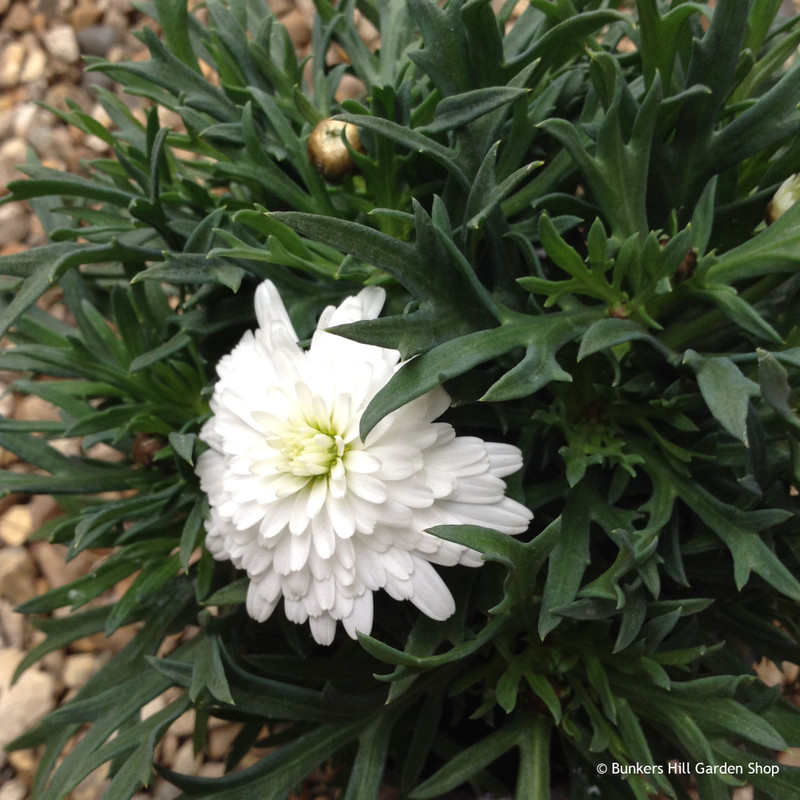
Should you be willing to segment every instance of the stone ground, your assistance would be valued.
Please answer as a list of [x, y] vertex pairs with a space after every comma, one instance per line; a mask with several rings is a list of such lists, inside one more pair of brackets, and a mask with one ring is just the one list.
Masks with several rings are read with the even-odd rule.
[[[116, 60], [146, 58], [146, 51], [131, 33], [143, 20], [127, 0], [0, 0], [0, 196], [7, 194], [6, 183], [22, 176], [15, 168], [25, 161], [29, 148], [48, 166], [79, 173], [82, 161], [107, 155], [105, 143], [68, 127], [36, 103], [41, 101], [61, 109], [69, 98], [102, 122], [106, 116], [94, 97], [97, 84], [115, 88], [102, 75], [82, 72], [84, 54]], [[0, 800], [26, 800], [38, 756], [36, 751], [3, 752], [1, 747], [70, 697], [127, 640], [124, 630], [107, 641], [102, 635], [79, 641], [66, 650], [52, 653], [11, 687], [10, 678], [21, 658], [43, 638], [12, 608], [30, 597], [65, 584], [90, 570], [99, 556], [86, 552], [66, 565], [64, 558], [65, 547], [30, 538], [43, 522], [58, 514], [58, 506], [50, 497], [11, 497], [0, 499], [0, 761]], [[173, 725], [158, 748], [158, 762], [179, 772], [209, 776], [222, 775], [224, 756], [239, 727], [224, 722], [212, 722], [208, 752], [195, 757], [192, 747], [193, 716], [188, 714]], [[42, 228], [25, 204], [0, 205], [0, 255], [15, 253], [45, 243]], [[5, 391], [13, 376], [0, 373], [0, 414], [24, 420], [57, 418], [56, 410], [40, 399]], [[313, 0], [267, 0], [285, 24], [299, 52], [309, 44]], [[764, 662], [757, 667], [760, 677], [770, 685], [781, 684], [790, 695], [798, 691], [798, 667]], [[97, 800], [107, 785], [104, 773], [98, 771], [72, 792], [70, 800]], [[330, 774], [323, 768], [313, 776], [296, 800], [336, 796], [325, 788]], [[137, 800], [172, 800], [179, 792], [158, 778], [148, 791], [137, 794]], [[24, 470], [28, 467], [0, 447], [0, 469]], [[60, 312], [56, 291], [42, 300], [55, 314]], [[785, 0], [786, 16], [800, 12], [800, 0]], [[800, 751], [792, 751], [780, 760], [800, 766]], [[737, 800], [748, 800], [753, 794], [747, 787], [739, 791]], [[129, 106], [136, 107], [138, 99], [126, 97]], [[65, 450], [76, 447], [75, 442], [63, 442]], [[343, 88], [344, 92], [358, 91], [356, 86]], [[148, 713], [158, 711], [158, 699]]]

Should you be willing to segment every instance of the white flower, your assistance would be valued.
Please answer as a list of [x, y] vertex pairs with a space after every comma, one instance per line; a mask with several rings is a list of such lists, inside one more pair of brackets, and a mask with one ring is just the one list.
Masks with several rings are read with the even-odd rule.
[[382, 589], [397, 600], [408, 599], [430, 618], [443, 621], [456, 610], [451, 593], [431, 564], [480, 566], [480, 554], [425, 532], [439, 524], [475, 524], [513, 535], [525, 531], [532, 516], [527, 508], [506, 496], [503, 478], [521, 468], [521, 453], [516, 447], [455, 434], [450, 424], [433, 421], [449, 407], [450, 399], [442, 388], [430, 392], [385, 417], [362, 442], [358, 426], [365, 407], [398, 369], [399, 352], [358, 343], [325, 331], [331, 326], [379, 316], [385, 292], [373, 286], [323, 312], [309, 349], [302, 350], [276, 287], [267, 281], [257, 288], [255, 303], [259, 328], [246, 334], [232, 352], [220, 361], [211, 406], [213, 416], [202, 428], [201, 439], [211, 447], [198, 458], [197, 472], [212, 509], [206, 525], [208, 548], [216, 559], [228, 559], [248, 573], [247, 611], [257, 621], [267, 620], [283, 597], [286, 616], [297, 624], [308, 620], [316, 642], [331, 644], [339, 620], [351, 637], [371, 631], [373, 615], [372, 592]]

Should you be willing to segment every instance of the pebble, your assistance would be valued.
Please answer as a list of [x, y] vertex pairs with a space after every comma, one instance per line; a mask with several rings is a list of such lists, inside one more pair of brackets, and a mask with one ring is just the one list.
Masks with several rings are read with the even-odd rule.
[[20, 33], [29, 30], [32, 24], [33, 16], [27, 6], [17, 1], [9, 10], [3, 22], [2, 26], [4, 30]]
[[59, 421], [61, 418], [58, 408], [53, 404], [34, 394], [23, 396], [18, 400], [16, 410], [16, 419], [26, 421]]
[[23, 800], [27, 797], [28, 789], [24, 782], [16, 778], [12, 778], [3, 783], [0, 787], [0, 800]]
[[73, 28], [79, 32], [95, 24], [102, 15], [104, 10], [93, 0], [79, 0], [78, 5], [70, 12], [70, 22]]
[[777, 754], [777, 760], [780, 764], [797, 768], [800, 767], [800, 748], [794, 747]]
[[280, 19], [280, 23], [285, 27], [294, 47], [299, 49], [306, 46], [311, 41], [311, 30], [310, 30], [307, 17], [303, 13], [297, 9], [293, 9], [286, 14]]
[[16, 115], [16, 112], [14, 108], [11, 108], [0, 111], [0, 141], [2, 141], [13, 135], [14, 123]]
[[769, 687], [780, 686], [784, 680], [784, 675], [780, 668], [772, 661], [764, 657], [759, 663], [753, 667], [760, 680]]
[[70, 800], [99, 800], [103, 795], [109, 784], [108, 777], [108, 766], [107, 764], [89, 775], [74, 788], [70, 793]]
[[20, 649], [24, 649], [28, 633], [28, 628], [25, 616], [15, 612], [13, 604], [6, 600], [0, 599], [0, 647], [8, 647]]
[[16, 138], [12, 138], [0, 145], [0, 188], [5, 194], [8, 190], [5, 188], [9, 182], [23, 178], [25, 176], [15, 168], [25, 163], [27, 158], [27, 146], [25, 142]]
[[223, 760], [229, 751], [234, 740], [241, 730], [242, 725], [234, 723], [230, 723], [219, 728], [209, 731], [208, 742], [208, 753], [211, 758], [215, 760]]
[[26, 56], [25, 47], [21, 42], [14, 41], [10, 43], [4, 48], [0, 57], [0, 87], [12, 87], [17, 85], [20, 73]]
[[17, 504], [8, 509], [0, 518], [0, 539], [7, 546], [17, 547], [25, 543], [33, 528], [33, 519], [31, 510], [28, 505]]
[[119, 30], [109, 25], [92, 25], [82, 29], [77, 32], [77, 39], [82, 53], [95, 56], [105, 56], [116, 43], [119, 38]]
[[70, 561], [65, 563], [66, 549], [64, 545], [50, 543], [43, 541], [32, 542], [30, 548], [35, 562], [50, 588], [58, 588], [67, 584], [88, 573], [97, 561], [97, 556], [87, 551], [83, 551]]
[[5, 206], [0, 206], [0, 243], [7, 243], [17, 241], [24, 241], [29, 232], [30, 226], [30, 215], [23, 206], [18, 203], [13, 203]]
[[62, 679], [66, 687], [70, 689], [75, 689], [83, 687], [94, 674], [100, 669], [105, 659], [101, 659], [93, 654], [84, 653], [67, 656], [62, 669]]
[[33, 530], [37, 530], [43, 523], [51, 519], [61, 513], [61, 507], [57, 501], [50, 495], [34, 495], [26, 505], [31, 514], [31, 525]]
[[23, 67], [19, 77], [20, 82], [24, 84], [29, 84], [41, 80], [45, 75], [47, 64], [47, 55], [40, 47], [32, 47], [29, 51]]
[[33, 123], [35, 117], [39, 108], [33, 101], [19, 105], [14, 117], [13, 130], [14, 135], [21, 139], [25, 139]]
[[[21, 546], [7, 547], [0, 548], [0, 596], [5, 597], [16, 605], [36, 595], [35, 570], [26, 548]], [[0, 714], [0, 719], [4, 718]]]
[[68, 64], [76, 63], [80, 58], [80, 50], [76, 34], [71, 25], [57, 25], [47, 30], [43, 38], [46, 49], [53, 57]]
[[[20, 650], [8, 648], [0, 650], [0, 717], [3, 721], [0, 731], [0, 750], [35, 723], [55, 707], [55, 697], [56, 683], [54, 678], [47, 673], [33, 667], [24, 672], [12, 687], [11, 682], [15, 670], [25, 654]], [[25, 763], [25, 755], [20, 755], [18, 764]], [[9, 759], [14, 763], [13, 753]]]
[[44, 97], [44, 102], [48, 105], [61, 109], [66, 108], [65, 99], [73, 100], [79, 106], [84, 109], [91, 108], [93, 101], [88, 91], [81, 86], [67, 81], [56, 83], [49, 87]]

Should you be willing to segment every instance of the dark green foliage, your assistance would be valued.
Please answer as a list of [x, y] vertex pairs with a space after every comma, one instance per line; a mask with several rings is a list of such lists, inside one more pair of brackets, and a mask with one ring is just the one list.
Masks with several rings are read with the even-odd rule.
[[[305, 73], [286, 33], [260, 0], [209, 0], [207, 28], [178, 0], [143, 4], [163, 28], [163, 41], [146, 29], [149, 62], [91, 64], [136, 94], [181, 116], [185, 132], [160, 128], [155, 107], [142, 125], [110, 92], [99, 97], [116, 127], [109, 133], [76, 106], [60, 116], [111, 145], [115, 158], [88, 163], [86, 177], [68, 176], [31, 163], [8, 199], [32, 202], [51, 237], [47, 247], [0, 259], [3, 295], [0, 324], [15, 344], [0, 355], [0, 368], [24, 373], [14, 389], [46, 398], [61, 409], [61, 422], [0, 421], [0, 444], [38, 468], [33, 473], [0, 475], [2, 492], [55, 493], [66, 512], [40, 532], [70, 550], [104, 549], [109, 556], [92, 574], [22, 605], [47, 637], [19, 667], [84, 636], [142, 622], [134, 640], [70, 701], [11, 746], [46, 745], [35, 782], [35, 800], [58, 800], [104, 761], [112, 764], [107, 800], [124, 800], [152, 778], [154, 746], [175, 717], [197, 707], [196, 746], [203, 747], [208, 715], [244, 723], [227, 763], [232, 770], [252, 746], [283, 745], [247, 769], [211, 781], [166, 773], [188, 798], [285, 798], [320, 762], [335, 759], [345, 800], [372, 800], [386, 775], [408, 798], [434, 798], [466, 783], [478, 790], [545, 800], [559, 783], [575, 798], [688, 798], [685, 777], [665, 771], [670, 760], [741, 766], [759, 798], [800, 799], [797, 769], [748, 775], [748, 765], [770, 766], [777, 750], [800, 745], [799, 711], [753, 678], [754, 660], [800, 661], [800, 504], [800, 325], [800, 203], [766, 227], [763, 209], [782, 180], [800, 169], [799, 66], [784, 66], [800, 40], [800, 18], [780, 19], [776, 0], [719, 0], [713, 12], [701, 4], [640, 0], [620, 11], [595, 0], [533, 0], [506, 33], [513, 0], [495, 17], [489, 0], [318, 0], [311, 66]], [[487, 529], [449, 525], [434, 532], [483, 553], [483, 569], [446, 571], [458, 612], [442, 624], [381, 598], [372, 636], [320, 648], [279, 614], [258, 626], [243, 613], [245, 584], [230, 565], [214, 563], [202, 544], [206, 504], [192, 470], [215, 363], [253, 322], [252, 290], [265, 277], [276, 282], [303, 338], [322, 309], [369, 282], [388, 290], [387, 315], [337, 329], [338, 334], [414, 356], [376, 397], [361, 422], [364, 435], [390, 411], [443, 383], [455, 400], [449, 418], [460, 430], [519, 444], [527, 465], [509, 488], [537, 513], [529, 535], [513, 539]], [[359, 171], [339, 184], [327, 183], [306, 158], [306, 140], [316, 122], [333, 114], [358, 126], [364, 152], [351, 152]], [[100, 441], [120, 453], [118, 463], [61, 455], [50, 440], [80, 436], [85, 451]], [[76, 324], [58, 323], [33, 305], [56, 282]], [[695, 773], [702, 800], [730, 797], [736, 777]], [[355, 31], [356, 9], [380, 29], [381, 50], [370, 53]], [[338, 104], [334, 92], [344, 71], [364, 81], [365, 96]], [[159, 713], [141, 721], [140, 708], [172, 686], [183, 691]], [[602, 775], [598, 765], [661, 765], [656, 774]], [[138, 575], [115, 605], [96, 605], [116, 583]], [[348, 53], [350, 63], [327, 68], [324, 56], [332, 42]], [[180, 644], [165, 657], [155, 657], [166, 636], [183, 632]], [[86, 723], [82, 741], [59, 763], [66, 740]], [[218, 72], [219, 86], [204, 79], [201, 60]]]

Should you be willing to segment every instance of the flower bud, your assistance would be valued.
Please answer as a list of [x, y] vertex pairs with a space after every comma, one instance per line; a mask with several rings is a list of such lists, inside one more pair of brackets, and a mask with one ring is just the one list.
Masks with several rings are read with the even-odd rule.
[[782, 183], [774, 195], [767, 207], [766, 212], [766, 220], [768, 224], [772, 224], [790, 208], [800, 197], [800, 175], [794, 173]]
[[357, 126], [328, 118], [318, 123], [311, 133], [307, 145], [307, 150], [309, 159], [313, 165], [323, 176], [326, 180], [333, 181], [339, 180], [353, 173], [356, 168], [349, 150], [342, 138], [343, 128], [348, 145], [354, 150], [363, 151], [358, 135]]

